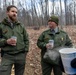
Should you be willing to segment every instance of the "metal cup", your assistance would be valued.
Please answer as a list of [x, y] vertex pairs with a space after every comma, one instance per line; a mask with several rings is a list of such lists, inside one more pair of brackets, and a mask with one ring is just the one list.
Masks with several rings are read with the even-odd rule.
[[49, 40], [49, 45], [50, 43], [52, 49], [54, 46], [54, 40]]
[[11, 36], [11, 38], [15, 40], [17, 43], [17, 37], [15, 36]]
[[15, 42], [16, 43], [12, 45], [15, 46], [16, 46], [17, 41], [17, 37], [15, 36], [11, 36], [11, 40], [12, 38]]

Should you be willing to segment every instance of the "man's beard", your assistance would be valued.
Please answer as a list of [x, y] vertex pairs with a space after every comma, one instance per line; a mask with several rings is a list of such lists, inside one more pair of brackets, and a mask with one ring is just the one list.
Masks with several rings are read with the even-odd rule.
[[14, 16], [9, 16], [10, 20], [12, 21], [16, 21], [17, 19], [16, 15], [12, 15]]

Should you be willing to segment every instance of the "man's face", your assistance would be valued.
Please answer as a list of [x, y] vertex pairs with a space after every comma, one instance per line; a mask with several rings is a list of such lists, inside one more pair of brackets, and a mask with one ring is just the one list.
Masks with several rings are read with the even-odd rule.
[[57, 24], [55, 22], [49, 21], [48, 24], [50, 29], [53, 29], [57, 27]]
[[7, 10], [7, 14], [9, 18], [13, 21], [16, 21], [17, 19], [17, 9], [14, 7], [12, 7], [8, 12]]

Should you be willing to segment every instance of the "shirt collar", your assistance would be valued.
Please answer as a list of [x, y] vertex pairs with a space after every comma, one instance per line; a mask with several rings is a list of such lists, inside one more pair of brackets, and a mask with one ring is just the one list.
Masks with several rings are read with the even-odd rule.
[[59, 28], [57, 27], [53, 29], [51, 29], [51, 32], [58, 33], [59, 32]]
[[54, 29], [55, 33], [59, 32], [59, 28], [57, 27]]

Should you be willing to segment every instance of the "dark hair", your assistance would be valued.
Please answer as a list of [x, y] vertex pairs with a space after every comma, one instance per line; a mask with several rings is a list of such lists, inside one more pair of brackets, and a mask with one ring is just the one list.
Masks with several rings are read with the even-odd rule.
[[8, 6], [6, 10], [9, 11], [10, 11], [10, 9], [14, 7], [15, 8], [17, 9], [17, 7], [13, 5], [9, 5], [11, 6]]

